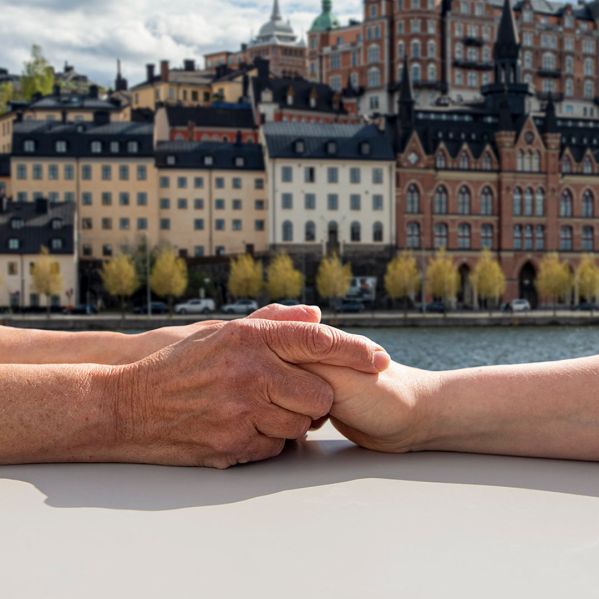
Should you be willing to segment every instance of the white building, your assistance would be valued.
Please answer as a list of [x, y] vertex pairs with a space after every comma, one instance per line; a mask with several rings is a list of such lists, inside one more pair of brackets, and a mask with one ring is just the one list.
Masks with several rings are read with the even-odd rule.
[[373, 125], [315, 124], [280, 122], [266, 124], [263, 128], [269, 200], [269, 242], [272, 249], [285, 249], [291, 252], [323, 253], [327, 251], [338, 251], [341, 255], [387, 251], [395, 244], [395, 156], [389, 137]]

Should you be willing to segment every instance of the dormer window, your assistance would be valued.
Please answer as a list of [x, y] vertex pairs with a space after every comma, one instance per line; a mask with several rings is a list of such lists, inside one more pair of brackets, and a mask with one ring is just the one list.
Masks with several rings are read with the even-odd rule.
[[16, 230], [22, 229], [24, 226], [24, 220], [21, 218], [13, 218], [10, 223], [11, 229]]
[[305, 142], [302, 140], [296, 140], [294, 143], [294, 150], [296, 154], [303, 154], [305, 151]]
[[371, 148], [370, 143], [366, 142], [362, 142], [360, 149], [360, 151], [361, 155], [366, 156], [370, 155], [371, 151]]
[[139, 143], [136, 141], [129, 141], [127, 144], [127, 149], [128, 153], [138, 153], [139, 149]]
[[110, 142], [110, 152], [113, 153], [119, 153], [120, 149], [120, 143], [117, 141], [114, 141]]
[[54, 230], [58, 230], [62, 229], [63, 223], [62, 219], [58, 218], [56, 218], [51, 221], [51, 228]]
[[25, 140], [23, 146], [24, 152], [31, 153], [35, 152], [36, 146], [35, 141], [33, 140]]
[[94, 154], [100, 154], [102, 151], [102, 142], [98, 141], [92, 141], [91, 144], [91, 153]]
[[314, 109], [317, 105], [317, 96], [314, 92], [313, 94], [311, 94], [309, 101], [310, 108]]
[[174, 166], [176, 163], [176, 157], [173, 155], [168, 155], [166, 158], [166, 164], [169, 166]]
[[240, 168], [245, 166], [245, 161], [244, 157], [236, 157], [235, 160], [235, 166]]
[[331, 155], [335, 155], [337, 152], [337, 143], [333, 141], [329, 141], [326, 146], [326, 150], [327, 154]]
[[213, 157], [211, 156], [205, 156], [204, 159], [204, 165], [207, 166], [212, 166], [214, 162]]
[[55, 149], [56, 153], [66, 153], [67, 149], [67, 142], [63, 140], [57, 140], [55, 144]]
[[62, 239], [60, 238], [53, 238], [51, 241], [50, 246], [52, 250], [62, 250], [64, 245]]
[[20, 249], [20, 240], [16, 238], [10, 238], [8, 241], [8, 249], [11, 250], [16, 250]]

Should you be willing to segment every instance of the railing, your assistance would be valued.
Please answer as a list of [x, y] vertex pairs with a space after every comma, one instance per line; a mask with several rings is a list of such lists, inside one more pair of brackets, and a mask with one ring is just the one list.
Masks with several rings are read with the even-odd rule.
[[455, 67], [463, 68], [481, 70], [493, 70], [493, 63], [489, 62], [483, 62], [467, 60], [459, 59], [455, 59], [453, 63]]

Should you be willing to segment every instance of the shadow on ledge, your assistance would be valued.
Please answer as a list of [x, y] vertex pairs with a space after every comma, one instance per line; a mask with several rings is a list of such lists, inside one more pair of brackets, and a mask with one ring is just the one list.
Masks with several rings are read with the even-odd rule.
[[360, 449], [343, 440], [309, 441], [291, 444], [279, 458], [223, 471], [200, 469], [118, 464], [67, 464], [0, 467], [0, 479], [20, 481], [31, 484], [47, 497], [46, 505], [59, 508], [97, 508], [127, 510], [155, 511], [230, 504], [286, 491], [370, 478], [452, 484], [493, 486], [554, 492], [599, 498], [599, 464], [509, 457], [445, 453], [426, 453], [403, 455], [381, 454]]

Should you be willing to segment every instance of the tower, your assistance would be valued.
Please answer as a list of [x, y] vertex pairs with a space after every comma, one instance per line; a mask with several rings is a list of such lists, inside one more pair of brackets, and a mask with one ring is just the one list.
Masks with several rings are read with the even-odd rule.
[[403, 128], [412, 128], [414, 121], [414, 114], [415, 100], [414, 100], [407, 55], [405, 54], [403, 63], [401, 84], [398, 105], [399, 103], [398, 110], [400, 126]]

